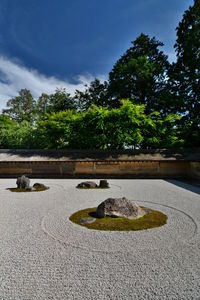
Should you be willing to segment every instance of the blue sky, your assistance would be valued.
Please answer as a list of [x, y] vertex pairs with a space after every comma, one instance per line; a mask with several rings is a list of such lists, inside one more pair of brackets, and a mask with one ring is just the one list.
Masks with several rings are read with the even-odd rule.
[[67, 0], [0, 0], [0, 108], [5, 107], [5, 101], [16, 94], [22, 88], [29, 88], [36, 98], [43, 92], [53, 92], [56, 87], [65, 87], [71, 94], [77, 89], [84, 89], [84, 84], [88, 83], [95, 77], [102, 79], [107, 78], [108, 74], [116, 60], [131, 46], [131, 42], [142, 32], [149, 35], [154, 36], [165, 44], [164, 50], [171, 60], [176, 59], [173, 47], [176, 38], [175, 29], [181, 19], [184, 12], [194, 1], [191, 0]]

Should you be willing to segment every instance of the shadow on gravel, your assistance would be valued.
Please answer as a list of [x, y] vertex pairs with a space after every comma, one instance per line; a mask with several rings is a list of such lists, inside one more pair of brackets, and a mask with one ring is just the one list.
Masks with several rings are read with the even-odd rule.
[[191, 180], [164, 180], [167, 181], [169, 183], [173, 184], [177, 186], [190, 191], [199, 195], [200, 195], [200, 182]]

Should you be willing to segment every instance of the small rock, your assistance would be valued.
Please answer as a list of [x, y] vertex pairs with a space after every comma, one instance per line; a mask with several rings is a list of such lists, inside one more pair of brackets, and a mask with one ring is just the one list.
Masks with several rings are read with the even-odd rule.
[[142, 216], [146, 214], [146, 212], [140, 207], [135, 203], [123, 197], [124, 198], [109, 198], [102, 202], [97, 208], [97, 209], [96, 213], [99, 218], [102, 218], [106, 216], [113, 217], [120, 217], [133, 218], [137, 218]]
[[96, 219], [94, 218], [82, 218], [81, 220], [80, 218], [80, 223], [81, 225], [88, 224], [95, 222]]
[[109, 188], [109, 184], [107, 180], [100, 180], [99, 187], [102, 188]]
[[47, 188], [44, 184], [40, 183], [35, 183], [33, 186], [33, 187], [35, 190], [40, 189], [46, 189]]
[[87, 182], [83, 182], [77, 185], [77, 188], [94, 188], [98, 187], [96, 183], [91, 181], [85, 181]]

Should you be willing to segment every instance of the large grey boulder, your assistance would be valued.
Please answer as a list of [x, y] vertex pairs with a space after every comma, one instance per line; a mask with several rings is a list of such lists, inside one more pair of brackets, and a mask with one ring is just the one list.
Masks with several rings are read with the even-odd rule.
[[96, 188], [99, 186], [94, 182], [90, 181], [87, 181], [83, 182], [77, 185], [77, 188]]
[[30, 187], [30, 179], [24, 175], [21, 175], [23, 176], [17, 178], [16, 185], [17, 183], [17, 188], [22, 189], [29, 189]]
[[116, 217], [137, 218], [142, 216], [145, 215], [145, 211], [135, 203], [131, 201], [124, 197], [122, 198], [109, 198], [104, 201], [97, 207], [97, 212], [96, 210], [97, 217], [102, 218], [106, 216], [115, 217]]

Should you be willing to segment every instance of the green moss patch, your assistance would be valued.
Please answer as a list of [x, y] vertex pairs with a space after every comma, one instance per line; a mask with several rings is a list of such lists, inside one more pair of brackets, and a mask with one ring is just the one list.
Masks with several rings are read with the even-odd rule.
[[[82, 210], [78, 211], [71, 215], [69, 219], [73, 222], [77, 224], [88, 228], [89, 229], [108, 231], [135, 231], [153, 228], [162, 226], [166, 224], [167, 220], [167, 216], [161, 212], [159, 211], [153, 210], [148, 208], [148, 209], [143, 207], [144, 211], [145, 209], [147, 213], [146, 215], [142, 217], [137, 219], [117, 218], [110, 217], [98, 218], [96, 215], [96, 208], [89, 208]], [[86, 218], [91, 218], [89, 217], [96, 218], [96, 220], [92, 223], [85, 224], [81, 224], [81, 219]]]
[[49, 189], [49, 187], [39, 187], [35, 188], [33, 190], [29, 189], [12, 188], [8, 188], [8, 190], [11, 190], [9, 191], [19, 193], [24, 192], [30, 192], [28, 193], [33, 192], [37, 192], [44, 191]]

